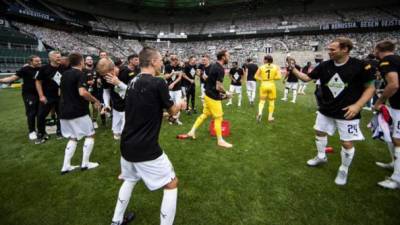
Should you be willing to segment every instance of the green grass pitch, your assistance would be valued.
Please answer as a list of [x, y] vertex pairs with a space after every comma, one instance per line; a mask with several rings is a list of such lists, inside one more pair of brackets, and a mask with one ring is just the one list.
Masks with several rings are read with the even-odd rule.
[[[315, 118], [316, 105], [313, 93], [314, 85], [308, 85], [307, 96], [298, 96], [298, 103], [282, 102], [282, 86], [280, 83], [274, 123], [268, 124], [264, 115], [262, 124], [257, 124], [255, 120], [257, 106], [250, 107], [244, 92], [242, 108], [238, 109], [235, 97], [233, 106], [224, 107], [224, 117], [231, 122], [231, 136], [226, 139], [235, 145], [232, 150], [222, 150], [216, 146], [215, 139], [208, 135], [209, 120], [197, 131], [197, 140], [176, 140], [175, 135], [188, 131], [197, 116], [182, 115], [183, 126], [174, 126], [164, 123], [161, 130], [160, 143], [172, 162], [180, 181], [175, 225], [222, 225], [297, 224], [314, 225], [328, 224], [337, 225], [356, 224], [391, 225], [400, 224], [400, 191], [383, 190], [375, 184], [392, 173], [375, 166], [375, 161], [389, 161], [385, 143], [370, 139], [370, 131], [366, 128], [367, 120], [371, 118], [371, 112], [363, 112], [362, 129], [367, 141], [356, 143], [356, 154], [350, 170], [348, 186], [338, 187], [333, 183], [340, 163], [340, 148], [337, 134], [329, 140], [329, 146], [333, 146], [335, 152], [329, 155], [329, 163], [319, 168], [308, 168], [305, 161], [315, 156], [314, 133], [312, 128]], [[97, 130], [95, 145], [91, 160], [101, 162], [100, 167], [92, 171], [76, 172], [63, 176], [59, 175], [67, 140], [51, 139], [43, 145], [34, 145], [28, 141], [24, 109], [19, 90], [3, 89], [0, 94], [0, 225], [99, 225], [110, 224], [121, 181], [117, 180], [119, 172], [119, 143], [112, 139], [110, 124]], [[132, 224], [151, 225], [159, 224], [159, 210], [163, 191], [151, 192], [140, 182], [135, 188], [129, 207], [137, 213], [137, 218]], [[79, 164], [82, 156], [82, 141], [80, 143], [73, 159], [73, 164]], [[200, 100], [196, 97], [198, 109], [201, 113]]]

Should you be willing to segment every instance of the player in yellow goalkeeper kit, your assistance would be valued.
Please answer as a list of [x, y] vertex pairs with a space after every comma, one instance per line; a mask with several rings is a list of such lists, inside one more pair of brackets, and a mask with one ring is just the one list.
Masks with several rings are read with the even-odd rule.
[[264, 63], [257, 71], [255, 75], [255, 79], [261, 82], [260, 89], [260, 98], [258, 110], [257, 121], [260, 122], [262, 117], [263, 108], [267, 99], [269, 102], [268, 113], [268, 121], [273, 121], [274, 119], [273, 115], [275, 107], [276, 91], [275, 80], [281, 79], [280, 69], [278, 65], [273, 64], [273, 60], [272, 56], [268, 55], [264, 57]]

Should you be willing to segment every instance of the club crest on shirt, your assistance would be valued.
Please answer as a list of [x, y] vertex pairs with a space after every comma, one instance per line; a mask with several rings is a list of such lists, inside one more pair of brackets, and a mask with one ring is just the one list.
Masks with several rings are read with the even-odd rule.
[[240, 75], [236, 72], [233, 77], [234, 77], [235, 80], [238, 80], [240, 76], [238, 76]]
[[195, 75], [195, 71], [193, 67], [190, 71], [190, 73], [193, 77]]
[[335, 99], [344, 89], [345, 89], [347, 85], [343, 82], [338, 73], [335, 73], [335, 74], [330, 80], [327, 84], [327, 86], [331, 92]]
[[58, 70], [53, 77], [53, 81], [55, 81], [56, 82], [58, 86], [60, 86], [61, 78], [62, 76], [60, 72], [59, 74]]

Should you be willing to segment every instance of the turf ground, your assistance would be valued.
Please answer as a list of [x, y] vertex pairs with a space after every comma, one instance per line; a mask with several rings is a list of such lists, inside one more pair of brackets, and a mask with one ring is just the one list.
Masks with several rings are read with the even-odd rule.
[[[374, 166], [376, 160], [387, 161], [389, 157], [384, 143], [370, 139], [370, 131], [365, 126], [371, 112], [363, 112], [363, 132], [367, 140], [356, 144], [356, 154], [350, 172], [348, 185], [344, 187], [335, 186], [334, 181], [340, 161], [338, 136], [331, 137], [328, 144], [334, 147], [335, 153], [329, 155], [329, 163], [319, 168], [308, 168], [304, 162], [315, 155], [314, 135], [312, 127], [315, 119], [316, 104], [312, 93], [313, 85], [309, 85], [306, 96], [298, 96], [298, 104], [277, 100], [275, 123], [267, 124], [264, 116], [262, 124], [255, 123], [256, 107], [250, 107], [244, 95], [244, 103], [239, 110], [235, 105], [228, 107], [224, 106], [225, 116], [231, 123], [231, 136], [226, 139], [234, 144], [233, 150], [222, 150], [215, 145], [215, 141], [207, 132], [209, 121], [197, 131], [198, 140], [176, 140], [175, 135], [188, 131], [195, 120], [195, 116], [182, 115], [183, 126], [172, 126], [164, 122], [159, 141], [171, 160], [180, 179], [178, 203], [175, 225], [200, 225], [319, 224], [343, 225], [350, 224], [380, 224], [391, 225], [400, 224], [400, 191], [383, 190], [375, 184], [392, 173]], [[101, 162], [100, 167], [92, 171], [76, 172], [63, 176], [59, 174], [67, 141], [52, 139], [41, 146], [28, 142], [26, 124], [20, 90], [0, 90], [0, 225], [101, 225], [110, 223], [121, 181], [116, 180], [119, 173], [119, 144], [111, 138], [110, 124], [97, 130], [95, 145], [91, 160]], [[149, 225], [159, 223], [159, 213], [162, 191], [150, 192], [140, 182], [136, 187], [128, 208], [137, 212], [137, 218], [133, 224]], [[80, 164], [82, 143], [79, 144], [73, 160], [74, 164]], [[280, 85], [278, 98], [282, 97], [282, 85]], [[200, 103], [197, 110], [201, 111]]]

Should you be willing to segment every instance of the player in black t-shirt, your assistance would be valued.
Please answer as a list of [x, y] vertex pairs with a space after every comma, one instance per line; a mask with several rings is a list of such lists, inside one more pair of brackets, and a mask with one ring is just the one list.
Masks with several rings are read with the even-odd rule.
[[253, 105], [255, 100], [256, 94], [256, 89], [257, 89], [256, 85], [257, 85], [256, 81], [254, 77], [258, 69], [258, 67], [254, 62], [253, 64], [253, 59], [249, 58], [245, 64], [243, 66], [244, 71], [246, 78], [246, 86], [247, 94], [250, 104]]
[[[185, 66], [183, 75], [182, 80], [183, 86], [185, 86], [186, 92], [187, 106], [186, 110], [188, 114], [197, 112], [195, 108], [195, 79], [197, 71], [196, 62], [196, 58], [193, 56], [191, 56], [187, 65]], [[189, 102], [191, 102], [191, 111], [189, 111]]]
[[[304, 82], [300, 80], [299, 81], [298, 94], [301, 95], [305, 95], [305, 90], [307, 86], [307, 82]], [[310, 72], [311, 68], [311, 62], [307, 62], [307, 64], [303, 67], [301, 71], [302, 71], [302, 73], [308, 74]]]
[[62, 135], [69, 140], [65, 149], [65, 154], [61, 174], [65, 174], [79, 167], [71, 165], [71, 160], [75, 152], [79, 140], [85, 138], [83, 149], [83, 154], [81, 166], [81, 169], [84, 170], [96, 168], [99, 164], [95, 162], [90, 162], [89, 159], [94, 146], [94, 136], [95, 132], [92, 121], [89, 115], [89, 101], [95, 104], [95, 110], [99, 110], [101, 106], [100, 100], [98, 100], [88, 92], [87, 76], [82, 71], [84, 64], [83, 56], [77, 53], [71, 53], [68, 57], [71, 68], [65, 71], [64, 71], [60, 84], [60, 119]]
[[217, 138], [217, 144], [222, 147], [227, 148], [233, 147], [232, 145], [224, 140], [222, 136], [222, 130], [221, 128], [223, 119], [222, 100], [226, 98], [231, 98], [232, 94], [224, 89], [223, 85], [223, 81], [225, 73], [224, 65], [228, 64], [230, 55], [228, 51], [224, 50], [217, 53], [217, 62], [211, 65], [209, 71], [208, 77], [206, 81], [205, 88], [205, 93], [206, 95], [204, 99], [203, 112], [196, 120], [191, 130], [187, 133], [187, 137], [195, 139], [195, 132], [198, 127], [211, 115], [214, 120], [214, 127]]
[[391, 155], [394, 156], [393, 168], [394, 170], [392, 176], [377, 184], [383, 187], [391, 189], [400, 189], [400, 87], [400, 56], [394, 54], [396, 46], [392, 41], [382, 41], [377, 44], [375, 48], [375, 53], [380, 62], [378, 67], [381, 74], [386, 83], [386, 85], [380, 98], [376, 102], [374, 106], [375, 110], [380, 110], [387, 100], [389, 101], [390, 105], [389, 109], [392, 120], [393, 127], [392, 142], [394, 146], [391, 150]]
[[[178, 57], [175, 55], [171, 55], [170, 60], [170, 64], [165, 66], [164, 77], [167, 82], [169, 89], [169, 93], [172, 99], [172, 100], [175, 104], [179, 104], [181, 101], [185, 101], [184, 95], [187, 94], [182, 92], [181, 84], [183, 73], [182, 68], [180, 65]], [[180, 113], [179, 113], [173, 117], [174, 121], [179, 125], [182, 125], [182, 123], [179, 119]]]
[[127, 57], [128, 65], [122, 69], [120, 70], [119, 77], [124, 77], [124, 80], [126, 77], [127, 83], [127, 84], [136, 76], [141, 73], [140, 72], [139, 63], [139, 59], [137, 54], [132, 54]]
[[[125, 97], [128, 83], [130, 79], [128, 73], [120, 74], [119, 68], [117, 66], [113, 66], [111, 71], [111, 68], [101, 68], [98, 64], [97, 70], [102, 80], [103, 88], [104, 110], [111, 111], [112, 108], [112, 126], [113, 136], [116, 141], [120, 139], [125, 122]], [[108, 61], [108, 64], [114, 65], [111, 59], [107, 58], [103, 58], [102, 61]]]
[[[82, 71], [85, 75], [87, 80], [87, 88], [90, 94], [94, 96], [96, 99], [100, 100], [99, 95], [99, 90], [98, 78], [97, 73], [94, 67], [93, 58], [90, 56], [86, 56], [85, 59], [85, 65]], [[95, 110], [95, 106], [93, 102], [92, 105], [92, 119], [94, 128], [96, 129], [98, 128], [97, 119], [98, 114], [98, 110]]]
[[166, 109], [170, 115], [177, 114], [181, 109], [186, 107], [183, 101], [181, 105], [175, 104], [171, 101], [167, 84], [162, 78], [156, 77], [161, 73], [162, 59], [161, 55], [156, 49], [145, 47], [139, 54], [141, 74], [135, 77], [129, 85], [126, 98], [126, 125], [123, 131], [120, 148], [121, 152], [121, 168], [122, 172], [121, 177], [124, 181], [119, 191], [118, 199], [112, 220], [112, 225], [118, 225], [123, 224], [123, 217], [129, 202], [134, 187], [138, 181], [143, 180], [148, 189], [153, 191], [164, 187], [164, 193], [161, 208], [160, 224], [168, 225], [172, 225], [174, 220], [176, 210], [177, 198], [177, 191], [178, 179], [175, 174], [172, 164], [160, 146], [158, 140], [162, 122], [163, 110]]
[[56, 51], [51, 51], [49, 54], [49, 64], [42, 66], [39, 70], [39, 72], [35, 78], [36, 79], [35, 83], [38, 93], [40, 102], [38, 110], [37, 122], [38, 130], [38, 138], [35, 144], [40, 144], [45, 142], [48, 138], [45, 129], [45, 120], [51, 110], [54, 110], [57, 116], [56, 120], [57, 128], [57, 135], [59, 138], [62, 137], [60, 128], [59, 117], [59, 94], [60, 90], [59, 87], [62, 75], [64, 68], [60, 65], [61, 57], [60, 52]]
[[[285, 78], [284, 76], [283, 82], [285, 83], [284, 96], [281, 100], [286, 101], [287, 101], [288, 97], [289, 90], [292, 90], [293, 95], [292, 97], [292, 101], [290, 102], [294, 103], [296, 102], [298, 85], [298, 79], [287, 67], [287, 72]], [[295, 66], [297, 70], [301, 71], [301, 67], [296, 64]], [[290, 58], [288, 57], [286, 60], [287, 60]]]
[[203, 101], [205, 94], [205, 83], [208, 77], [210, 65], [210, 57], [207, 55], [203, 55], [201, 64], [199, 65], [198, 70], [199, 70], [198, 74], [200, 78], [201, 96], [200, 96], [202, 101]]
[[28, 65], [23, 67], [17, 71], [15, 75], [8, 77], [0, 79], [0, 83], [11, 83], [19, 79], [23, 79], [22, 92], [22, 96], [24, 103], [27, 120], [28, 125], [29, 135], [28, 134], [30, 140], [37, 140], [36, 125], [36, 120], [38, 109], [39, 103], [39, 99], [37, 91], [35, 85], [35, 78], [41, 65], [41, 60], [39, 56], [33, 55], [29, 56]]
[[[235, 93], [238, 94], [238, 104], [239, 108], [241, 106], [242, 94], [242, 81], [244, 74], [243, 69], [238, 67], [238, 62], [233, 62], [232, 65], [232, 67], [229, 72], [229, 76], [231, 80], [230, 88], [229, 91], [234, 95]], [[232, 98], [230, 98], [227, 104], [227, 105], [231, 105], [232, 103]]]
[[352, 142], [364, 139], [360, 129], [360, 111], [367, 101], [369, 101], [373, 95], [375, 90], [373, 83], [375, 78], [371, 70], [371, 65], [367, 64], [360, 60], [349, 56], [350, 52], [353, 47], [351, 40], [347, 38], [340, 37], [332, 41], [328, 46], [330, 60], [323, 62], [319, 65], [308, 75], [301, 72], [296, 68], [294, 60], [288, 59], [288, 69], [300, 79], [306, 82], [319, 79], [321, 84], [317, 94], [318, 108], [318, 112], [314, 128], [316, 131], [316, 144], [318, 152], [317, 156], [306, 163], [310, 166], [317, 166], [327, 162], [327, 158], [325, 152], [325, 148], [327, 144], [327, 135], [333, 135], [336, 129], [338, 130], [342, 146], [341, 156], [342, 160], [335, 182], [338, 186], [347, 184], [348, 170], [354, 156], [355, 150]]

